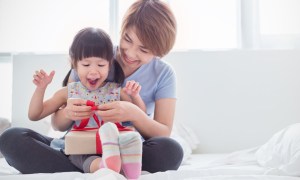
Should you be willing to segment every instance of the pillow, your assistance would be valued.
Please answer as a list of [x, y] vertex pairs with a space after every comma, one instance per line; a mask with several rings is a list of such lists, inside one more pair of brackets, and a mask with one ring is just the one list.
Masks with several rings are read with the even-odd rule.
[[182, 163], [186, 163], [184, 162], [189, 158], [192, 153], [192, 150], [195, 150], [197, 147], [199, 143], [199, 141], [193, 130], [186, 125], [183, 124], [175, 121], [174, 123], [172, 132], [170, 137], [178, 142], [181, 146], [183, 150], [183, 159]]
[[296, 123], [287, 127], [273, 135], [269, 141], [263, 145], [257, 150], [255, 154], [257, 161], [261, 166], [266, 167], [277, 169], [286, 174], [292, 176], [300, 176], [300, 123]]

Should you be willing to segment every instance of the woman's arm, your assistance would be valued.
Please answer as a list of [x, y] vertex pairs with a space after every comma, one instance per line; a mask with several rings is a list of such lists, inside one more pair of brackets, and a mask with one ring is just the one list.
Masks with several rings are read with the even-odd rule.
[[148, 138], [158, 136], [165, 136], [169, 137], [171, 133], [173, 125], [174, 115], [175, 113], [176, 99], [170, 99], [161, 99], [156, 101], [155, 104], [154, 118], [152, 119], [148, 117], [148, 116], [144, 118], [138, 118], [137, 116], [133, 122], [133, 124], [138, 131], [146, 138]]
[[111, 103], [99, 105], [98, 108], [99, 110], [97, 112], [99, 116], [101, 116], [104, 121], [117, 122], [121, 122], [130, 120], [138, 131], [141, 133], [144, 138], [148, 138], [158, 136], [170, 136], [172, 130], [174, 115], [175, 111], [176, 99], [170, 98], [160, 99], [155, 102], [155, 106], [154, 119], [152, 119], [144, 112], [140, 108], [133, 104], [129, 102], [121, 101], [116, 101]]
[[59, 110], [52, 114], [51, 119], [51, 124], [54, 130], [63, 131], [61, 132], [68, 130], [71, 125], [72, 125], [73, 121], [67, 118], [66, 114], [65, 113], [65, 107], [61, 108]]
[[61, 106], [66, 102], [67, 93], [67, 89], [65, 88], [62, 89], [58, 91], [49, 99], [45, 101], [44, 100], [44, 95], [47, 87], [51, 82], [54, 76], [55, 72], [53, 70], [49, 75], [43, 70], [39, 70], [41, 71], [36, 71], [33, 77], [34, 78], [33, 82], [36, 86], [36, 88], [34, 92], [29, 105], [28, 116], [30, 120], [36, 121], [42, 119], [47, 116], [54, 112]]

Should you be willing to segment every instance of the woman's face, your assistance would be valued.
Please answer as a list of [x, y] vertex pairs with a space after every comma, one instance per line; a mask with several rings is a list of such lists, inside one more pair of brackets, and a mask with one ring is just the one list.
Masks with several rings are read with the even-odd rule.
[[150, 50], [141, 43], [136, 34], [135, 29], [134, 27], [133, 27], [126, 29], [122, 36], [120, 42], [120, 49], [121, 63], [124, 67], [129, 68], [135, 70], [137, 69], [144, 64], [148, 63], [152, 60], [154, 56]]
[[90, 58], [85, 58], [77, 62], [77, 68], [76, 68], [79, 78], [81, 82], [87, 89], [91, 90], [95, 90], [103, 86], [105, 81], [107, 78], [109, 70], [109, 62], [105, 59], [104, 59], [97, 57], [88, 57]]

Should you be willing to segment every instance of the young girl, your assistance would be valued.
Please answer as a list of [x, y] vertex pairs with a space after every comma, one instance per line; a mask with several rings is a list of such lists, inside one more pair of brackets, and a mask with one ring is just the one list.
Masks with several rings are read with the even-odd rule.
[[[49, 75], [42, 70], [35, 72], [33, 83], [37, 86], [30, 103], [28, 115], [30, 120], [39, 120], [53, 113], [62, 106], [67, 103], [67, 100], [71, 98], [83, 99], [95, 102], [94, 107], [86, 106], [86, 107], [96, 111], [97, 105], [115, 101], [124, 100], [134, 103], [144, 111], [146, 108], [144, 103], [139, 94], [141, 87], [137, 82], [133, 81], [127, 82], [125, 87], [121, 89], [119, 83], [122, 83], [124, 75], [117, 63], [114, 63], [115, 71], [115, 77], [120, 77], [114, 82], [106, 82], [108, 76], [113, 57], [113, 49], [111, 41], [108, 35], [103, 30], [92, 28], [85, 28], [78, 33], [75, 37], [69, 51], [72, 65], [76, 71], [80, 80], [79, 82], [73, 82], [59, 90], [49, 99], [44, 102], [44, 94], [47, 87], [51, 82], [54, 75], [54, 70]], [[120, 135], [115, 124], [108, 122], [101, 126], [98, 133], [101, 139], [103, 153], [101, 159], [99, 155], [70, 155], [69, 158], [74, 165], [86, 172], [94, 172], [100, 168], [105, 167], [120, 173], [121, 166], [126, 177], [133, 179], [137, 179], [141, 171], [141, 159], [142, 147], [141, 138], [139, 134], [135, 132], [130, 132]], [[92, 121], [93, 116], [91, 116], [86, 127], [94, 127], [98, 125], [93, 119]], [[80, 116], [74, 119], [76, 127], [78, 126], [83, 118]], [[101, 117], [97, 117], [101, 122]], [[132, 158], [128, 159], [129, 155]]]

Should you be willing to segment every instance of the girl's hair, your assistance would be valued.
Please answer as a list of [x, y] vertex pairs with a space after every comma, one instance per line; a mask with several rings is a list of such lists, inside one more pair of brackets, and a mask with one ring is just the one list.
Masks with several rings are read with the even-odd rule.
[[62, 83], [63, 88], [64, 87], [67, 86], [67, 85], [69, 81], [69, 79], [72, 69], [70, 69], [64, 79]]
[[[114, 82], [121, 83], [123, 83], [125, 76], [120, 66], [117, 61], [113, 61], [113, 46], [110, 38], [108, 34], [102, 30], [97, 28], [93, 28], [89, 27], [90, 28], [85, 28], [79, 31], [76, 36], [75, 36], [72, 44], [69, 50], [69, 54], [71, 59], [71, 68], [77, 68], [77, 62], [85, 58], [93, 57], [97, 57], [105, 59], [109, 62], [109, 66], [110, 68], [114, 68]], [[71, 69], [66, 76], [63, 81], [63, 86], [66, 86], [68, 82], [71, 71]]]
[[123, 19], [121, 30], [121, 36], [123, 37], [125, 32], [128, 28], [135, 27], [136, 32], [137, 36], [144, 46], [152, 52], [156, 56], [162, 57], [168, 53], [172, 48], [175, 42], [176, 36], [176, 21], [174, 15], [168, 5], [158, 0], [139, 0], [132, 4], [127, 11]]
[[74, 36], [73, 42], [69, 50], [69, 54], [71, 59], [72, 65], [76, 70], [77, 66], [77, 62], [85, 58], [93, 57], [97, 57], [105, 59], [109, 62], [110, 66], [111, 65], [113, 57], [113, 46], [110, 38], [109, 35], [102, 30], [97, 28], [92, 28], [88, 27], [90, 28], [85, 28], [79, 31], [75, 37]]

